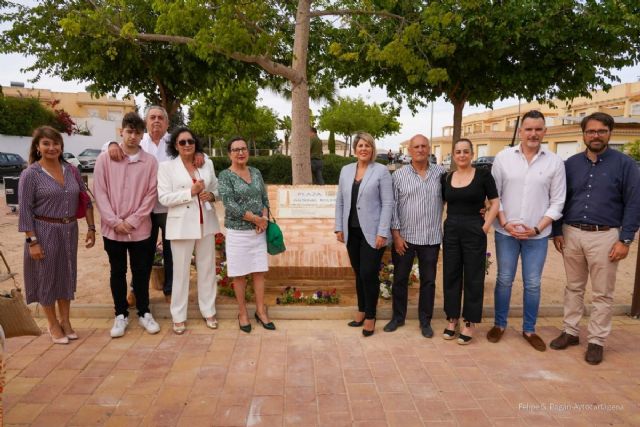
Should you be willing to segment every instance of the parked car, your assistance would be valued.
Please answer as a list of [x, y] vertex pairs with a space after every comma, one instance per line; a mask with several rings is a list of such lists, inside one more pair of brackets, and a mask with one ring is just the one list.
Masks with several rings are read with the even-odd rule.
[[410, 164], [412, 159], [412, 157], [411, 156], [407, 154], [404, 154], [400, 156], [400, 162], [403, 164]]
[[80, 170], [83, 172], [92, 172], [94, 168], [97, 157], [101, 154], [101, 149], [85, 149], [78, 155], [78, 159], [80, 163]]
[[68, 163], [78, 168], [79, 168], [80, 164], [80, 162], [73, 154], [68, 152], [64, 152], [63, 155], [64, 160]]
[[484, 169], [491, 170], [493, 162], [495, 158], [495, 156], [482, 156], [472, 162], [472, 166], [478, 168]]
[[19, 176], [22, 171], [27, 167], [27, 163], [20, 155], [13, 153], [4, 153], [0, 152], [0, 178], [7, 176]]

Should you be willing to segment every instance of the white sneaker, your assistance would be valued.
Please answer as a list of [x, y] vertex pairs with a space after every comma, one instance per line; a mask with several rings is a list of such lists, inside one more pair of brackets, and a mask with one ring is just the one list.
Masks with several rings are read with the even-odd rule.
[[117, 315], [115, 319], [113, 327], [111, 329], [110, 334], [112, 338], [122, 337], [124, 334], [129, 322], [127, 317], [124, 317], [124, 315]]
[[150, 334], [155, 334], [160, 331], [160, 327], [151, 314], [152, 313], [146, 312], [143, 317], [139, 317], [139, 324]]

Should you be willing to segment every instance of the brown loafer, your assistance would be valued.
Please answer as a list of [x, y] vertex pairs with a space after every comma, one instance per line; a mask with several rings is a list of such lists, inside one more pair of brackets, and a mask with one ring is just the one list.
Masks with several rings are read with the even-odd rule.
[[559, 336], [550, 342], [550, 348], [557, 350], [561, 350], [565, 349], [569, 346], [578, 345], [579, 343], [579, 337], [569, 334], [563, 331]]
[[597, 365], [601, 363], [603, 359], [603, 346], [597, 345], [599, 344], [589, 343], [585, 355], [585, 361], [592, 365]]
[[531, 346], [538, 351], [544, 352], [546, 349], [546, 345], [542, 339], [536, 334], [532, 333], [528, 336], [524, 331], [522, 334], [524, 338], [528, 341]]
[[499, 342], [503, 335], [505, 331], [505, 329], [503, 329], [497, 326], [494, 326], [488, 331], [487, 336], [487, 340], [490, 342], [495, 343]]

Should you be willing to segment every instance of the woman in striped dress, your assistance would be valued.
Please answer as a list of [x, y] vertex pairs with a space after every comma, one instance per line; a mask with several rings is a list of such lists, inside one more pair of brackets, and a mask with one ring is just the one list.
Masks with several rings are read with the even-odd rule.
[[[21, 174], [19, 182], [19, 231], [26, 233], [26, 239], [24, 253], [24, 276], [27, 303], [37, 302], [41, 304], [48, 320], [48, 328], [53, 342], [57, 344], [66, 344], [71, 340], [78, 338], [70, 323], [69, 314], [71, 301], [76, 289], [77, 267], [78, 226], [76, 216], [80, 191], [87, 191], [76, 170], [63, 159], [64, 146], [62, 137], [59, 132], [49, 126], [42, 126], [34, 131], [29, 156], [30, 166]], [[92, 207], [88, 202], [86, 213], [88, 232], [85, 240], [87, 248], [93, 247], [95, 242], [95, 228]], [[56, 316], [56, 303], [57, 303], [60, 319]]]

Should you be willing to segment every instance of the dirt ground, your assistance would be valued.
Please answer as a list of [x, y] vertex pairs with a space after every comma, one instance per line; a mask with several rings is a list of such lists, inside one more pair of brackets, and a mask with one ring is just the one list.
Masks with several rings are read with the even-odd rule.
[[[108, 304], [112, 303], [109, 285], [109, 266], [107, 256], [103, 249], [102, 240], [99, 233], [94, 248], [86, 249], [82, 243], [86, 234], [86, 224], [83, 219], [80, 223], [81, 242], [78, 255], [78, 282], [75, 303], [86, 304]], [[18, 232], [18, 217], [7, 207], [3, 187], [0, 193], [0, 247], [12, 270], [18, 273], [17, 280], [22, 285], [24, 234]], [[562, 257], [555, 250], [550, 242], [542, 283], [541, 306], [561, 305], [563, 300], [563, 291], [566, 281]], [[628, 258], [619, 265], [615, 299], [615, 304], [631, 304], [637, 257], [638, 245], [637, 240], [632, 247]], [[492, 253], [492, 264], [485, 282], [485, 307], [493, 306], [493, 291], [495, 283], [496, 270], [494, 241], [491, 232], [488, 244], [488, 251]], [[512, 305], [517, 306], [522, 304], [522, 283], [519, 270], [512, 292]], [[438, 269], [436, 299], [436, 307], [442, 307], [442, 260], [440, 259]], [[347, 289], [341, 291], [341, 305], [355, 306], [354, 294]], [[164, 304], [163, 292], [152, 289], [150, 295], [152, 303]], [[228, 297], [218, 296], [218, 304], [235, 304], [234, 300]], [[267, 297], [267, 303], [274, 304], [278, 291], [274, 289]], [[410, 291], [410, 302], [417, 303], [417, 288]], [[192, 277], [191, 298], [194, 302], [195, 284]], [[10, 282], [0, 283], [0, 289], [7, 289], [11, 286]], [[223, 206], [215, 206], [219, 215], [223, 215]], [[330, 289], [333, 285], [327, 282], [325, 289]], [[391, 301], [381, 300], [381, 304], [386, 305]], [[587, 301], [590, 301], [590, 293], [587, 291]], [[95, 222], [99, 224], [97, 217]]]

